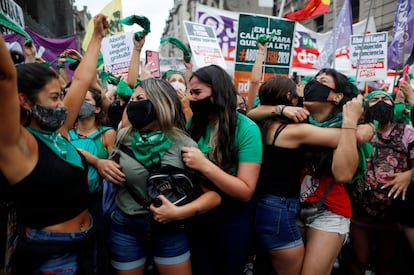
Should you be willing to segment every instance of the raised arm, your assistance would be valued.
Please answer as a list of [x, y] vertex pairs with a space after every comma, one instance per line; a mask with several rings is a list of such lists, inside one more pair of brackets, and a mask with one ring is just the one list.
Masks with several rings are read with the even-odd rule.
[[2, 35], [0, 35], [0, 111], [1, 122], [0, 133], [0, 143], [2, 148], [0, 152], [11, 143], [17, 143], [20, 133], [20, 108], [17, 89], [17, 73], [9, 51], [6, 46], [5, 42]]
[[94, 31], [86, 52], [75, 72], [72, 79], [72, 83], [67, 94], [64, 99], [64, 103], [68, 109], [68, 116], [66, 121], [60, 130], [61, 134], [67, 137], [68, 136], [67, 132], [73, 127], [74, 122], [75, 122], [87, 91], [92, 82], [96, 77], [96, 66], [101, 46], [101, 42], [105, 35], [109, 27], [106, 17], [102, 14], [99, 14], [94, 17]]
[[267, 43], [263, 44], [258, 43], [258, 52], [252, 70], [250, 79], [250, 83], [249, 87], [248, 96], [246, 104], [246, 109], [248, 113], [251, 110], [253, 103], [255, 99], [260, 86], [260, 82], [262, 79], [262, 69], [263, 63], [266, 59], [267, 47]]
[[133, 49], [131, 58], [128, 70], [128, 74], [127, 81], [128, 85], [132, 88], [136, 87], [135, 86], [136, 81], [139, 76], [140, 58], [141, 52], [143, 47], [145, 43], [145, 36], [141, 37], [142, 38], [138, 41], [136, 40], [134, 35], [133, 41], [134, 45], [134, 49]]
[[362, 103], [363, 95], [358, 95], [357, 97], [346, 103], [343, 107], [343, 120], [341, 134], [337, 148], [334, 151], [332, 165], [331, 169], [336, 181], [345, 183], [351, 180], [355, 173], [358, 165], [357, 135], [356, 134], [358, 120], [362, 114], [363, 110]]

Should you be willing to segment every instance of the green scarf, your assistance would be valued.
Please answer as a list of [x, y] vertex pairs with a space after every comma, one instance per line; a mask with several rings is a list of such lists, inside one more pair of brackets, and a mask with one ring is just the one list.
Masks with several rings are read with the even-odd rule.
[[59, 133], [54, 131], [54, 132], [40, 130], [29, 127], [26, 127], [26, 129], [43, 142], [58, 156], [63, 160], [73, 166], [79, 167], [85, 169], [83, 165], [81, 157], [79, 153], [75, 147], [66, 139]]
[[167, 136], [161, 131], [149, 132], [150, 133], [145, 132], [141, 133], [137, 130], [135, 130], [132, 135], [132, 150], [136, 158], [145, 166], [149, 167], [155, 164], [159, 164], [163, 156], [168, 150], [171, 146], [173, 139]]
[[335, 116], [328, 120], [323, 122], [317, 122], [311, 115], [309, 118], [309, 123], [316, 126], [324, 128], [338, 128], [341, 126], [342, 122], [342, 111]]
[[0, 25], [1, 25], [10, 30], [22, 36], [26, 39], [25, 44], [31, 44], [33, 41], [29, 34], [17, 24], [12, 20], [6, 16], [4, 12], [0, 12]]
[[150, 22], [148, 18], [144, 16], [132, 15], [131, 16], [124, 18], [119, 21], [120, 24], [131, 25], [137, 24], [143, 28], [143, 30], [138, 32], [136, 32], [134, 33], [134, 37], [136, 41], [140, 41], [141, 37], [141, 36], [145, 36], [149, 33], [151, 32], [150, 27]]

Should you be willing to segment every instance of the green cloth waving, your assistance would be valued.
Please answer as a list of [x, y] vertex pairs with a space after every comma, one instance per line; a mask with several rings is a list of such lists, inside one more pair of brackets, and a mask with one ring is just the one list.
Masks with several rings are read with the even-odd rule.
[[127, 25], [130, 25], [137, 24], [143, 28], [143, 30], [138, 32], [135, 32], [134, 36], [135, 40], [139, 41], [141, 38], [141, 37], [145, 36], [149, 33], [151, 32], [150, 27], [150, 22], [148, 18], [144, 16], [132, 15], [130, 16], [120, 20], [119, 23]]

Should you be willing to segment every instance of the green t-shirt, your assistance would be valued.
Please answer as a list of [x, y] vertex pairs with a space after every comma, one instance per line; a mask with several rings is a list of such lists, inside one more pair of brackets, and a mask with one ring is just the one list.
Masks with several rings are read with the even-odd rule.
[[[239, 163], [262, 163], [262, 142], [261, 133], [259, 128], [256, 123], [244, 115], [237, 113], [236, 137], [236, 145], [238, 149], [238, 157]], [[208, 154], [211, 149], [209, 146], [209, 142], [211, 137], [212, 129], [209, 125], [206, 132], [206, 138], [201, 138], [198, 142], [198, 147], [201, 149], [207, 158]], [[234, 163], [232, 167], [232, 174], [235, 175], [237, 174], [237, 169], [238, 163]], [[187, 125], [189, 126], [191, 122], [191, 117]]]

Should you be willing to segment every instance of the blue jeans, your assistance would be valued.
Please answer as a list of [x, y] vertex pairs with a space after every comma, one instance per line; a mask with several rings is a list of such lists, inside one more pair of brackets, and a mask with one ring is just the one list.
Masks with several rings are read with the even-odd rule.
[[[34, 275], [54, 274], [59, 275], [73, 275], [77, 273], [78, 269], [78, 256], [76, 252], [69, 252], [61, 254], [56, 254], [51, 256], [35, 270]], [[71, 241], [77, 241], [83, 239], [87, 234], [93, 225], [91, 224], [90, 228], [84, 231], [78, 232], [68, 233], [64, 233], [51, 231], [40, 229], [26, 229], [26, 236], [28, 240], [53, 241], [60, 241], [64, 242]], [[93, 265], [96, 266], [96, 263]]]
[[111, 215], [110, 242], [112, 262], [113, 267], [118, 270], [129, 270], [137, 268], [145, 264], [147, 256], [154, 256], [154, 262], [161, 264], [178, 264], [190, 259], [189, 243], [186, 231], [182, 226], [178, 226], [156, 224], [151, 215], [128, 215], [124, 213], [117, 207]]
[[256, 210], [256, 217], [255, 226], [259, 242], [268, 250], [290, 248], [303, 244], [299, 228], [296, 223], [296, 218], [299, 208], [299, 197], [289, 198], [281, 197], [270, 195], [263, 195], [258, 198]]

